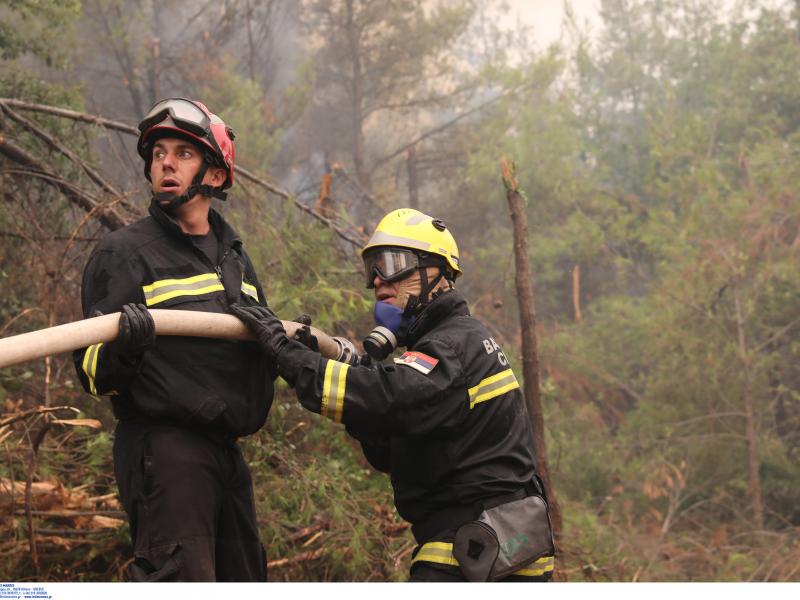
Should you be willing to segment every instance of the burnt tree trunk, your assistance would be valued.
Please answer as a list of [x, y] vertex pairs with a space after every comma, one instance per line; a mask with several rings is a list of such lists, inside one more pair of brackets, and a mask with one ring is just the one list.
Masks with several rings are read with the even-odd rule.
[[501, 170], [512, 222], [516, 271], [515, 275], [522, 339], [522, 355], [525, 399], [533, 433], [538, 473], [545, 485], [555, 537], [560, 538], [562, 526], [562, 517], [549, 474], [544, 435], [543, 413], [540, 394], [539, 377], [539, 365], [536, 332], [536, 321], [531, 269], [528, 251], [528, 229], [523, 197], [519, 189], [513, 161], [504, 157], [501, 161]]

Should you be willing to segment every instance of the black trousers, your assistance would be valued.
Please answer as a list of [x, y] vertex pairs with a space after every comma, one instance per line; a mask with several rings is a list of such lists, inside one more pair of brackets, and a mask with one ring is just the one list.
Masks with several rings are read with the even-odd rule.
[[128, 515], [135, 559], [127, 571], [130, 581], [266, 581], [266, 557], [259, 539], [250, 472], [235, 441], [213, 438], [186, 428], [136, 420], [118, 422], [114, 444], [114, 465], [121, 500]]

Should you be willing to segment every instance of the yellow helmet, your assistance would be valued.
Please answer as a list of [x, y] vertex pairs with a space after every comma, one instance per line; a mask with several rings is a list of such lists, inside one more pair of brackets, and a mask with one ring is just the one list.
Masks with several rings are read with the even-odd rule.
[[386, 247], [410, 249], [416, 254], [437, 256], [443, 258], [454, 279], [462, 273], [459, 264], [459, 252], [455, 239], [441, 220], [433, 218], [415, 209], [403, 208], [392, 211], [386, 215], [377, 226], [375, 231], [360, 253], [368, 269], [367, 278], [369, 287], [371, 270], [367, 261], [368, 255], [374, 254], [373, 250]]

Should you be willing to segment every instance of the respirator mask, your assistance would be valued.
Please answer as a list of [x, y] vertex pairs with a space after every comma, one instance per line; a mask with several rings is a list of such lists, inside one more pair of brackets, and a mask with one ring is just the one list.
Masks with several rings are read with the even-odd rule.
[[364, 350], [374, 360], [381, 361], [388, 357], [398, 345], [398, 334], [403, 324], [404, 310], [386, 302], [380, 301], [375, 303], [374, 314], [376, 326], [363, 341]]
[[[376, 276], [388, 283], [398, 282], [408, 277], [417, 270], [420, 265], [419, 258], [414, 252], [406, 249], [394, 247], [379, 247], [367, 252], [363, 256], [367, 288], [374, 288], [374, 280]], [[376, 326], [363, 341], [365, 351], [374, 360], [381, 361], [390, 355], [398, 345], [398, 337], [404, 324], [404, 318], [408, 312], [407, 302], [403, 302], [404, 308], [400, 308], [384, 301], [377, 301], [374, 308], [374, 315]]]

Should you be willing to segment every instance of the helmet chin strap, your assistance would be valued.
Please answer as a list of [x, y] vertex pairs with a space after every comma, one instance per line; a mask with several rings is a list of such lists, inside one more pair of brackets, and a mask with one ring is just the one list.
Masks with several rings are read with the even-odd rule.
[[221, 188], [202, 183], [210, 163], [207, 157], [206, 158], [184, 194], [178, 195], [168, 192], [163, 192], [153, 193], [153, 198], [164, 211], [170, 213], [174, 211], [180, 206], [193, 199], [195, 195], [199, 194], [225, 201], [227, 197], [227, 193]]
[[420, 274], [421, 286], [421, 291], [419, 295], [409, 295], [404, 311], [404, 317], [410, 318], [423, 310], [430, 302], [430, 293], [444, 276], [443, 269], [439, 268], [439, 274], [429, 282], [427, 276], [427, 267], [419, 267], [418, 270]]

